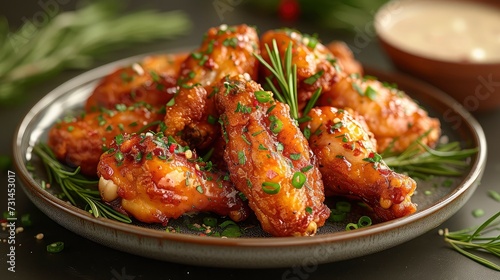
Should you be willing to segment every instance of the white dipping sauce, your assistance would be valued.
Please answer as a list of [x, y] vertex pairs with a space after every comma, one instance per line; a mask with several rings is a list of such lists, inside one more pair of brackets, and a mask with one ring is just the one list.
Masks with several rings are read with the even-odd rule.
[[432, 58], [450, 61], [469, 62], [500, 62], [500, 9], [490, 6], [477, 3], [457, 1], [452, 2], [446, 1], [401, 1], [398, 9], [389, 9], [378, 19], [379, 31], [384, 33], [384, 38], [400, 48], [413, 53]]

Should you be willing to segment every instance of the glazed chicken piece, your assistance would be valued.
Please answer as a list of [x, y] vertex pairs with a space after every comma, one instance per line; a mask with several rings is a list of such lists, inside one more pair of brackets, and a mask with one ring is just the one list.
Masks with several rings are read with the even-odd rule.
[[118, 104], [124, 104], [128, 106], [138, 102], [144, 102], [158, 108], [164, 106], [173, 96], [176, 91], [176, 85], [180, 70], [180, 66], [187, 56], [186, 52], [180, 54], [158, 55], [146, 57], [140, 62], [116, 70], [107, 76], [97, 85], [92, 94], [88, 99], [85, 106], [87, 112], [95, 111], [102, 107], [109, 109], [113, 108]]
[[329, 215], [329, 208], [323, 204], [324, 198], [323, 185], [314, 155], [310, 151], [307, 141], [291, 118], [288, 106], [282, 103], [274, 101], [270, 92], [263, 91], [261, 87], [253, 81], [248, 81], [241, 75], [231, 78], [223, 79], [220, 84], [221, 91], [215, 95], [216, 105], [220, 111], [224, 138], [227, 143], [224, 155], [230, 174], [230, 178], [236, 188], [248, 198], [250, 208], [254, 211], [264, 230], [274, 236], [307, 236], [314, 235], [318, 228], [322, 226]]
[[181, 67], [181, 73], [178, 82], [180, 89], [171, 103], [167, 108], [165, 123], [167, 128], [164, 133], [173, 137], [181, 144], [200, 149], [208, 148], [220, 133], [220, 127], [217, 121], [218, 115], [214, 107], [213, 96], [218, 89], [215, 84], [227, 75], [231, 76], [246, 73], [253, 79], [257, 79], [258, 63], [253, 53], [258, 53], [258, 37], [255, 29], [246, 25], [232, 26], [222, 25], [216, 28], [209, 28], [200, 47], [185, 60]]
[[195, 86], [190, 88], [181, 88], [178, 94], [175, 98], [175, 104], [166, 107], [166, 114], [164, 119], [165, 127], [164, 134], [172, 137], [180, 144], [202, 150], [209, 147], [217, 136], [220, 134], [220, 128], [217, 123], [218, 115], [215, 110], [213, 103], [213, 98], [209, 95], [204, 87], [200, 86]]
[[98, 173], [100, 177], [99, 188], [103, 200], [107, 202], [115, 202], [118, 198], [121, 208], [138, 220], [147, 223], [161, 223], [166, 224], [170, 218], [177, 218], [184, 214], [208, 211], [224, 216], [228, 216], [235, 221], [242, 221], [248, 216], [249, 210], [243, 202], [231, 182], [227, 180], [227, 173], [208, 170], [208, 167], [198, 160], [192, 151], [173, 142], [164, 141], [163, 135], [155, 135], [151, 133], [127, 135], [123, 138], [115, 140], [109, 150], [102, 155], [98, 167]]
[[[260, 45], [262, 58], [272, 66], [266, 44], [272, 53], [273, 47], [273, 41], [276, 41], [282, 62], [284, 63], [286, 50], [291, 43], [292, 49], [292, 65], [297, 65], [297, 84], [299, 109], [304, 107], [317, 89], [322, 88], [322, 91], [328, 91], [335, 84], [339, 77], [339, 73], [342, 72], [341, 65], [330, 51], [314, 37], [302, 34], [297, 31], [289, 29], [281, 29], [277, 30], [272, 30], [267, 32], [262, 35]], [[261, 76], [266, 77], [270, 76], [271, 72], [261, 63]]]
[[430, 146], [435, 145], [440, 135], [440, 124], [439, 120], [428, 116], [427, 112], [423, 109], [413, 100], [402, 91], [388, 86], [377, 80], [370, 78], [363, 78], [358, 75], [349, 75], [344, 77], [334, 85], [330, 90], [323, 93], [317, 103], [318, 106], [331, 106], [339, 108], [351, 108], [364, 117], [371, 132], [374, 134], [378, 144], [378, 151], [382, 152], [388, 148], [395, 152], [402, 152], [413, 142], [421, 137], [420, 141]]
[[345, 110], [328, 107], [318, 107], [312, 109], [308, 115], [311, 120], [301, 125], [306, 135], [310, 135], [309, 142], [311, 149], [318, 158], [319, 168], [323, 178], [326, 194], [353, 197], [361, 200], [371, 207], [379, 220], [384, 221], [390, 220], [408, 215], [416, 211], [416, 205], [411, 202], [411, 197], [415, 191], [416, 185], [415, 181], [408, 176], [394, 172], [385, 164], [380, 155], [376, 153], [374, 145], [363, 125]]
[[[97, 164], [102, 153], [108, 149], [110, 144], [115, 137], [123, 133], [132, 133], [163, 119], [164, 115], [144, 104], [138, 104], [128, 107], [120, 103], [115, 110], [104, 109], [99, 112], [94, 112], [83, 114], [78, 117], [66, 117], [53, 125], [49, 132], [48, 139], [48, 144], [54, 153], [57, 159], [66, 164], [73, 167], [80, 166], [82, 174], [94, 177], [96, 176]], [[156, 131], [156, 124], [148, 128]]]

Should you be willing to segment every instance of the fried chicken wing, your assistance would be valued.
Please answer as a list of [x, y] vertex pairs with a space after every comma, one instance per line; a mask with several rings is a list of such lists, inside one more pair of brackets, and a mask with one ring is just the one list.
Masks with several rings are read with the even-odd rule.
[[259, 39], [255, 28], [243, 24], [243, 25], [232, 26], [222, 25], [218, 27], [210, 28], [205, 35], [200, 47], [192, 53], [183, 63], [181, 67], [180, 80], [180, 84], [195, 84], [199, 83], [203, 86], [211, 86], [215, 83], [217, 83], [224, 77], [228, 75], [232, 76], [240, 74], [248, 73], [252, 79], [256, 79], [258, 68], [257, 60], [253, 54], [259, 52]]
[[179, 80], [180, 89], [174, 99], [174, 103], [167, 107], [167, 111], [165, 119], [166, 129], [164, 133], [173, 137], [181, 144], [203, 149], [209, 147], [220, 133], [220, 127], [217, 121], [218, 115], [215, 109], [212, 96], [218, 89], [213, 85], [228, 75], [248, 74], [252, 79], [256, 79], [258, 67], [257, 60], [253, 54], [259, 51], [258, 47], [259, 43], [257, 34], [254, 28], [244, 25], [232, 26], [222, 25], [216, 28], [209, 29], [199, 49], [191, 53], [181, 66], [181, 72]]
[[99, 188], [103, 200], [110, 202], [119, 199], [122, 208], [138, 220], [148, 223], [161, 223], [166, 224], [170, 218], [177, 218], [184, 214], [205, 211], [213, 212], [223, 216], [228, 216], [235, 221], [244, 220], [248, 215], [248, 209], [241, 199], [230, 181], [226, 180], [227, 174], [208, 170], [197, 160], [194, 153], [172, 142], [166, 142], [163, 137], [150, 133], [142, 134], [126, 135], [122, 140], [114, 142], [109, 150], [103, 154], [99, 162], [98, 171], [100, 178]]
[[173, 96], [176, 91], [176, 85], [180, 70], [180, 66], [187, 56], [186, 52], [178, 54], [160, 55], [149, 56], [145, 58], [140, 62], [116, 70], [107, 76], [97, 85], [92, 94], [88, 99], [85, 106], [87, 112], [95, 111], [102, 107], [110, 109], [114, 108], [118, 104], [124, 104], [128, 106], [138, 102], [144, 102], [155, 107], [160, 107], [165, 105]]
[[[272, 30], [265, 33], [261, 36], [261, 54], [265, 61], [272, 65], [266, 46], [273, 51], [273, 42], [275, 40], [282, 60], [284, 63], [286, 50], [291, 43], [292, 49], [292, 65], [297, 65], [297, 80], [299, 108], [304, 107], [315, 91], [320, 87], [324, 91], [328, 91], [338, 79], [339, 72], [342, 72], [341, 67], [337, 60], [329, 50], [314, 37], [301, 34], [297, 31], [288, 29], [281, 29], [277, 30]], [[261, 65], [261, 73], [266, 77], [272, 74], [264, 65]]]
[[[144, 104], [138, 104], [128, 107], [122, 104], [117, 106], [118, 109], [87, 113], [77, 117], [67, 117], [52, 126], [48, 135], [48, 144], [54, 153], [57, 159], [66, 164], [73, 167], [80, 166], [82, 174], [95, 177], [97, 165], [102, 152], [108, 149], [110, 144], [115, 137], [123, 133], [129, 133], [136, 132], [156, 121], [162, 120], [164, 115]], [[156, 125], [149, 128], [156, 131]]]
[[387, 148], [391, 148], [394, 152], [402, 152], [413, 142], [420, 137], [422, 142], [432, 147], [437, 141], [440, 135], [440, 124], [438, 119], [431, 118], [424, 109], [420, 108], [417, 103], [408, 96], [402, 91], [388, 86], [377, 80], [370, 78], [362, 78], [357, 75], [344, 76], [344, 77], [334, 84], [331, 90], [324, 92], [317, 103], [320, 106], [331, 106], [339, 108], [349, 107], [356, 111], [365, 118], [370, 130], [375, 136], [379, 147], [379, 151], [383, 151]]
[[208, 147], [219, 133], [220, 128], [217, 127], [217, 116], [213, 107], [213, 101], [208, 98], [206, 89], [201, 86], [193, 86], [195, 87], [181, 89], [175, 99], [175, 105], [167, 107], [166, 114], [164, 119], [165, 127], [163, 133], [168, 136], [172, 136], [178, 142], [182, 145], [186, 145], [200, 149]]
[[415, 181], [406, 175], [396, 173], [390, 169], [376, 152], [369, 135], [360, 122], [356, 121], [353, 116], [344, 110], [331, 107], [318, 107], [312, 109], [308, 115], [312, 120], [300, 125], [306, 134], [310, 135], [309, 142], [311, 149], [318, 158], [319, 168], [322, 175], [327, 195], [341, 195], [360, 199], [372, 208], [378, 218], [384, 221], [408, 215], [416, 211], [416, 205], [411, 202], [411, 197], [416, 187]]
[[301, 236], [314, 235], [319, 227], [323, 225], [329, 214], [329, 208], [323, 204], [324, 198], [323, 185], [314, 155], [310, 151], [307, 141], [290, 117], [288, 106], [274, 101], [270, 92], [265, 92], [256, 82], [247, 80], [242, 75], [231, 78], [223, 79], [220, 85], [221, 91], [215, 95], [216, 105], [220, 111], [224, 138], [227, 143], [224, 155], [230, 174], [230, 178], [237, 189], [245, 194], [249, 201], [249, 205], [262, 225], [263, 230], [275, 236]]

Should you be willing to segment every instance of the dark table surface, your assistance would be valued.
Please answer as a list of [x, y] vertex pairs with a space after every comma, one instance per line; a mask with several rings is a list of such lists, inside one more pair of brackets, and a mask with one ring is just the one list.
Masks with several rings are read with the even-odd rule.
[[[229, 269], [201, 267], [157, 261], [121, 252], [90, 241], [62, 227], [39, 211], [18, 187], [16, 194], [17, 213], [30, 213], [33, 225], [16, 235], [16, 273], [7, 271], [7, 244], [0, 241], [0, 279], [201, 279], [256, 279], [260, 277], [267, 279], [493, 279], [499, 279], [500, 273], [484, 267], [464, 257], [451, 249], [438, 234], [436, 228], [412, 240], [381, 252], [349, 260], [320, 265], [306, 272], [302, 270], [292, 274], [283, 274], [291, 268], [267, 269]], [[132, 2], [127, 8], [131, 10], [141, 7], [149, 7], [164, 10], [181, 9], [188, 13], [194, 25], [189, 35], [172, 41], [164, 41], [133, 47], [114, 53], [97, 64], [102, 64], [133, 55], [154, 51], [170, 51], [197, 45], [207, 28], [224, 23], [230, 24], [245, 23], [257, 26], [261, 30], [285, 26], [295, 27], [306, 33], [318, 33], [321, 39], [327, 42], [334, 39], [345, 40], [355, 51], [355, 55], [363, 64], [380, 69], [394, 70], [379, 47], [368, 21], [365, 31], [352, 34], [325, 29], [306, 22], [285, 23], [277, 19], [250, 9], [239, 1], [227, 1], [235, 5], [222, 12], [213, 7], [216, 1], [174, 1], [156, 1]], [[475, 116], [484, 128], [488, 144], [488, 163], [481, 183], [469, 202], [438, 228], [460, 229], [479, 224], [485, 219], [500, 210], [500, 203], [488, 197], [488, 190], [500, 191], [498, 182], [500, 171], [500, 149], [494, 144], [500, 142], [500, 132], [498, 125], [500, 114], [499, 110]], [[31, 107], [45, 94], [63, 82], [83, 72], [67, 71], [42, 83], [27, 93], [22, 104], [1, 108], [2, 136], [0, 140], [0, 155], [12, 154], [12, 136], [18, 124]], [[35, 0], [22, 4], [12, 1], [0, 3], [0, 15], [5, 15], [15, 27], [25, 19], [30, 19], [43, 8]], [[52, 240], [63, 240], [68, 248], [60, 254], [48, 254], [45, 248], [46, 242], [37, 242], [34, 236], [40, 232]], [[0, 173], [0, 209], [3, 213], [7, 207], [7, 170]], [[72, 9], [75, 1], [58, 1], [59, 11]], [[470, 213], [477, 208], [483, 209], [487, 215], [477, 219]]]

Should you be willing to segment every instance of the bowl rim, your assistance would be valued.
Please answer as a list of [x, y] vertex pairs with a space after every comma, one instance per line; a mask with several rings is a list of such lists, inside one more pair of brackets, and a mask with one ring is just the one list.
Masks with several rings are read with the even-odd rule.
[[406, 49], [395, 44], [387, 39], [385, 30], [388, 28], [382, 24], [383, 19], [394, 5], [396, 5], [400, 8], [409, 3], [422, 2], [428, 2], [433, 3], [436, 1], [443, 1], [447, 2], [454, 1], [469, 2], [474, 4], [491, 6], [500, 11], [500, 2], [495, 2], [491, 0], [471, 1], [473, 0], [390, 0], [379, 7], [373, 17], [374, 25], [373, 23], [374, 29], [378, 39], [384, 44], [393, 49], [412, 57], [431, 62], [441, 64], [445, 66], [449, 66], [467, 68], [473, 67], [476, 68], [488, 68], [497, 69], [500, 65], [500, 59], [495, 61], [469, 62], [459, 60], [455, 61], [450, 59], [441, 59]]

